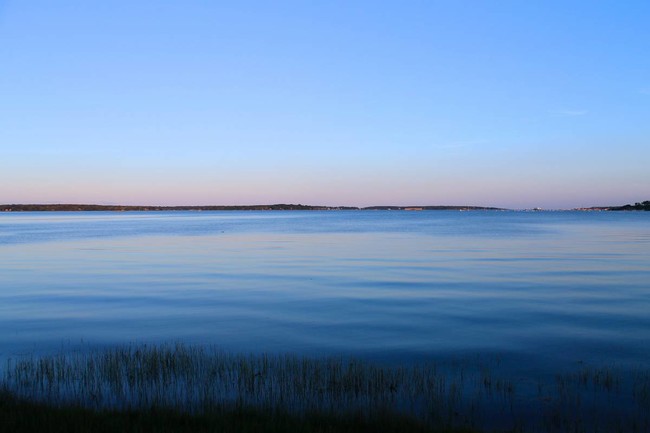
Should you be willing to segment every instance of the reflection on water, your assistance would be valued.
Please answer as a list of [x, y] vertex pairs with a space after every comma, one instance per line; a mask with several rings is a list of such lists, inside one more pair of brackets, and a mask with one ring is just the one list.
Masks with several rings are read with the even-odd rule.
[[521, 369], [543, 366], [551, 369], [580, 361], [648, 365], [650, 346], [650, 214], [644, 213], [406, 212], [285, 212], [69, 213], [0, 214], [0, 356], [56, 350], [63, 342], [101, 344], [176, 341], [211, 344], [238, 351], [296, 352], [303, 354], [352, 354], [391, 362], [479, 354], [503, 354]]

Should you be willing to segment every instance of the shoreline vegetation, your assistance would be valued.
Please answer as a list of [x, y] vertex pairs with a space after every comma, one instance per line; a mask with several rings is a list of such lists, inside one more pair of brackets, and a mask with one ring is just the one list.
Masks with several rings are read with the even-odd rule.
[[[509, 209], [494, 207], [472, 206], [449, 206], [445, 205], [425, 206], [375, 206], [363, 207], [341, 206], [326, 206], [294, 204], [248, 205], [209, 205], [187, 206], [155, 206], [133, 205], [107, 205], [85, 204], [4, 204], [0, 206], [0, 211], [7, 212], [49, 212], [62, 211], [66, 212], [83, 211], [108, 211], [117, 212], [150, 211], [266, 211], [289, 210], [369, 210], [422, 211], [449, 210], [464, 211], [504, 211]], [[636, 202], [634, 205], [628, 204], [621, 206], [607, 206], [571, 209], [582, 211], [650, 211], [650, 201]], [[534, 211], [541, 211], [541, 208], [535, 208]]]
[[295, 432], [436, 432], [440, 433], [483, 432], [650, 432], [650, 369], [593, 368], [580, 363], [573, 371], [558, 373], [553, 379], [528, 382], [501, 376], [497, 361], [470, 361], [444, 365], [431, 362], [405, 366], [384, 366], [361, 360], [339, 357], [309, 358], [293, 355], [233, 354], [211, 347], [166, 344], [120, 346], [112, 348], [65, 351], [54, 355], [8, 359], [0, 377], [0, 430], [16, 432], [144, 431]]
[[284, 210], [315, 210], [319, 211], [326, 210], [405, 210], [409, 211], [434, 210], [506, 210], [501, 208], [472, 206], [373, 206], [369, 207], [331, 206], [322, 206], [295, 204], [248, 205], [217, 205], [195, 206], [138, 206], [116, 205], [72, 204], [6, 204], [0, 206], [0, 210], [7, 212], [36, 211], [261, 211]]

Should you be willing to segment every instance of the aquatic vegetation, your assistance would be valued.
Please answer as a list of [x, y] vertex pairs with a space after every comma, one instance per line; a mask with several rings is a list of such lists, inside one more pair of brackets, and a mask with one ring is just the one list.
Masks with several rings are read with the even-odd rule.
[[350, 417], [368, 422], [389, 416], [406, 418], [419, 425], [445, 429], [466, 428], [504, 431], [593, 432], [619, 431], [634, 432], [650, 432], [650, 374], [645, 371], [630, 373], [611, 368], [583, 368], [575, 373], [558, 375], [554, 384], [539, 383], [532, 393], [510, 379], [496, 375], [488, 365], [463, 364], [444, 366], [428, 363], [404, 367], [387, 367], [359, 360], [342, 358], [308, 358], [291, 355], [246, 355], [225, 353], [217, 348], [178, 345], [126, 346], [109, 349], [62, 353], [52, 356], [9, 360], [2, 376], [1, 389], [13, 398], [54, 408], [76, 407], [96, 411], [115, 411], [126, 412], [159, 410], [199, 417], [209, 414], [229, 414], [251, 410], [267, 414], [285, 414], [296, 417], [319, 416], [341, 420]]

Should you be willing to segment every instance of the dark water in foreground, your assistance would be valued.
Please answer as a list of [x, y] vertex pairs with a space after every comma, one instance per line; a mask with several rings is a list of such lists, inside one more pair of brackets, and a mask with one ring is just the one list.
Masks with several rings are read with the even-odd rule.
[[270, 212], [46, 213], [0, 214], [0, 358], [59, 350], [62, 345], [179, 341], [194, 344], [216, 344], [228, 350], [248, 352], [291, 352], [308, 355], [355, 355], [389, 363], [415, 361], [427, 358], [458, 359], [492, 355], [514, 370], [541, 369], [557, 371], [579, 362], [650, 367], [650, 213], [512, 212], [278, 211]]

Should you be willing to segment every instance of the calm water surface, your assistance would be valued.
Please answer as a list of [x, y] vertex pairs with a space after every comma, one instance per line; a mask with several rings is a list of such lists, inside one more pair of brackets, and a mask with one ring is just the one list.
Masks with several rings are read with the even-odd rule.
[[391, 362], [408, 362], [421, 359], [493, 355], [507, 359], [511, 368], [559, 368], [579, 361], [650, 367], [650, 213], [515, 212], [278, 211], [272, 212], [0, 213], [0, 358], [58, 350], [62, 345], [176, 341], [218, 345], [229, 350], [249, 352], [293, 352], [310, 355], [336, 354], [361, 356]]

